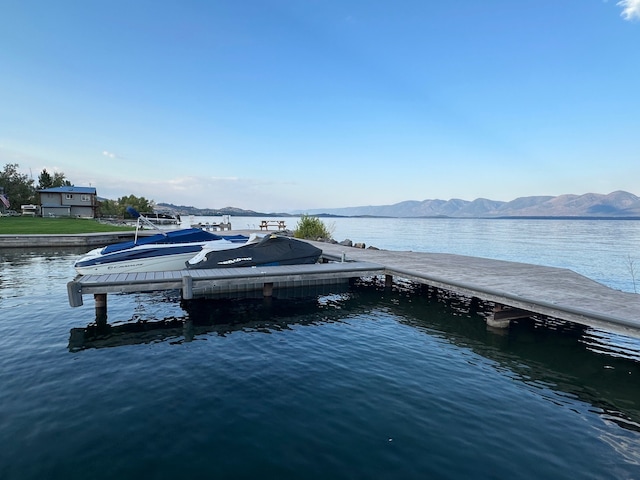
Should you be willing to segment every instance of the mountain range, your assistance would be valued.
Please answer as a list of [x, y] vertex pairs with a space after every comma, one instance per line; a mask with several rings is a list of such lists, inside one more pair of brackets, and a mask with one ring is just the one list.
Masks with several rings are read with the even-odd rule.
[[460, 217], [464, 218], [481, 217], [602, 217], [612, 218], [640, 217], [640, 197], [625, 191], [616, 191], [608, 194], [589, 193], [581, 195], [567, 194], [556, 196], [536, 196], [520, 197], [510, 201], [499, 201], [481, 198], [470, 201], [459, 199], [442, 200], [434, 199], [419, 201], [405, 201], [391, 205], [350, 207], [326, 209], [316, 209], [299, 213], [314, 215], [323, 214], [345, 216], [422, 217]]
[[202, 209], [188, 206], [179, 206], [167, 203], [159, 203], [157, 207], [182, 215], [192, 215], [215, 216], [228, 214], [234, 216], [263, 216], [267, 215], [290, 216], [305, 214], [323, 216], [364, 216], [387, 217], [435, 217], [470, 218], [479, 217], [488, 218], [511, 217], [555, 217], [640, 218], [640, 197], [625, 191], [616, 191], [605, 195], [593, 193], [579, 195], [567, 194], [556, 196], [536, 196], [520, 197], [510, 201], [499, 201], [481, 198], [470, 201], [459, 199], [442, 200], [434, 199], [419, 201], [405, 201], [391, 205], [367, 206], [300, 210], [287, 213], [269, 213], [232, 207]]

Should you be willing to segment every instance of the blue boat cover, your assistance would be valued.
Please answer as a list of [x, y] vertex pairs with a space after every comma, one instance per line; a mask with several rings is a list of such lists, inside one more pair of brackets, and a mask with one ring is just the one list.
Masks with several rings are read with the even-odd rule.
[[167, 231], [166, 234], [156, 234], [151, 236], [138, 238], [137, 242], [129, 241], [106, 246], [101, 253], [105, 254], [129, 249], [139, 245], [160, 244], [190, 243], [195, 242], [204, 242], [224, 239], [234, 242], [244, 242], [249, 238], [242, 235], [232, 235], [222, 236], [196, 228], [188, 228], [190, 229], [173, 230]]

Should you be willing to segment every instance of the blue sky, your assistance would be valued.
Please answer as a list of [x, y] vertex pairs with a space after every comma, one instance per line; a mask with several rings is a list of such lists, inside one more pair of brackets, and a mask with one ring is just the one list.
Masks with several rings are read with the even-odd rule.
[[268, 212], [382, 204], [438, 198], [510, 200], [522, 196], [625, 190], [640, 195], [640, 0], [536, 0], [358, 1], [354, 0], [122, 1], [54, 1], [0, 0], [0, 166], [14, 162], [36, 179], [41, 170], [60, 171], [77, 186], [95, 186], [100, 196], [111, 198], [132, 194], [160, 202], [216, 208], [231, 206]]

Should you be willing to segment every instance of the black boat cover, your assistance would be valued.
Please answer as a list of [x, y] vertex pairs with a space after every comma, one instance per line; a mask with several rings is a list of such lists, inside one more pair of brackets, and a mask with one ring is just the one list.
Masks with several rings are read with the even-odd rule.
[[265, 236], [260, 242], [225, 250], [215, 250], [208, 252], [202, 260], [196, 264], [186, 263], [187, 269], [220, 268], [237, 267], [309, 264], [316, 263], [321, 254], [322, 250], [306, 242], [282, 236], [273, 234]]

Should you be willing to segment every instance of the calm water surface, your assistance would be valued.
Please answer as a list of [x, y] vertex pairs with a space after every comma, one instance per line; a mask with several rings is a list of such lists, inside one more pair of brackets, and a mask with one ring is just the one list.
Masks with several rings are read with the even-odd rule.
[[[178, 294], [109, 295], [109, 326], [97, 332], [92, 300], [80, 308], [68, 307], [65, 284], [75, 276], [70, 263], [82, 251], [76, 249], [0, 250], [0, 479], [79, 478], [451, 478], [534, 479], [545, 478], [640, 479], [640, 341], [560, 323], [523, 320], [501, 334], [487, 330], [482, 316], [470, 313], [464, 299], [427, 297], [411, 291], [385, 291], [375, 284], [363, 284], [342, 292], [324, 292], [302, 299], [203, 301], [181, 306]], [[639, 222], [549, 222], [335, 219], [334, 236], [386, 248], [458, 253], [569, 267], [617, 289], [634, 290], [624, 258], [638, 258]], [[232, 219], [235, 228], [243, 228], [251, 219]]]

